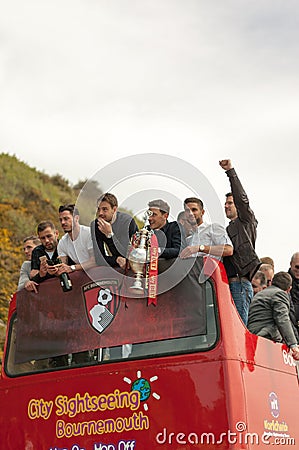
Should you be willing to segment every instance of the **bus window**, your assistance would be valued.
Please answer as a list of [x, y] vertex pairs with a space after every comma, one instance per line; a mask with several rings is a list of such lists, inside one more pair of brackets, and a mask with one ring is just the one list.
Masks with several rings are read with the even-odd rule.
[[29, 361], [24, 363], [16, 363], [15, 360], [16, 340], [17, 326], [17, 318], [16, 313], [11, 321], [6, 354], [5, 369], [6, 374], [13, 377], [15, 376], [28, 374], [45, 371], [50, 371], [69, 368], [69, 367], [89, 365], [95, 362], [98, 362], [97, 351], [93, 350], [89, 351], [72, 354], [57, 356], [55, 357]]
[[114, 360], [119, 360], [125, 357], [132, 359], [136, 359], [170, 355], [182, 353], [190, 353], [196, 351], [205, 351], [211, 349], [216, 344], [218, 335], [216, 312], [216, 306], [215, 295], [212, 282], [209, 280], [205, 282], [206, 298], [207, 328], [207, 333], [203, 335], [170, 339], [145, 343], [131, 345], [130, 351], [128, 355], [124, 356], [124, 346], [107, 349], [101, 352], [102, 360], [104, 362]]
[[35, 371], [34, 361], [24, 363], [16, 364], [15, 361], [16, 339], [17, 325], [17, 319], [16, 314], [11, 318], [10, 327], [8, 337], [5, 366], [5, 370], [8, 375], [13, 376], [27, 373], [31, 373]]

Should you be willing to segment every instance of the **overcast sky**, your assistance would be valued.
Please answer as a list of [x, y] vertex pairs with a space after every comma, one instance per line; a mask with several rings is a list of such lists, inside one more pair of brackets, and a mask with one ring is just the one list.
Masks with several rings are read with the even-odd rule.
[[73, 183], [89, 178], [112, 162], [130, 155], [153, 152], [179, 157], [192, 164], [205, 175], [216, 191], [222, 205], [229, 186], [225, 173], [218, 165], [219, 159], [231, 158], [249, 196], [251, 205], [259, 221], [257, 247], [258, 255], [274, 257], [277, 270], [287, 270], [292, 252], [299, 251], [298, 232], [299, 210], [298, 200], [299, 85], [299, 0], [104, 0], [11, 0], [7, 2], [0, 0], [0, 152], [12, 153], [31, 166], [51, 175], [58, 173]]

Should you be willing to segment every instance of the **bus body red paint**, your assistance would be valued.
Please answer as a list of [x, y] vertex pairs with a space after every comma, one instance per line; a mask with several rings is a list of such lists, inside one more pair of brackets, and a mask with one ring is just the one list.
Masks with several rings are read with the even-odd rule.
[[[251, 334], [243, 325], [233, 304], [223, 266], [217, 266], [208, 257], [205, 262], [206, 271], [211, 271], [210, 286], [212, 286], [214, 302], [213, 312], [217, 329], [215, 344], [202, 350], [184, 351], [167, 355], [144, 357], [99, 363], [86, 366], [12, 376], [8, 375], [3, 364], [0, 385], [0, 403], [1, 407], [0, 434], [1, 449], [10, 450], [126, 450], [174, 449], [191, 450], [203, 448], [210, 449], [262, 449], [272, 445], [285, 445], [295, 449], [299, 444], [299, 434], [297, 412], [299, 396], [296, 366], [285, 345], [275, 343]], [[10, 305], [8, 328], [16, 310], [16, 304], [13, 300]], [[5, 354], [10, 343], [8, 331]]]

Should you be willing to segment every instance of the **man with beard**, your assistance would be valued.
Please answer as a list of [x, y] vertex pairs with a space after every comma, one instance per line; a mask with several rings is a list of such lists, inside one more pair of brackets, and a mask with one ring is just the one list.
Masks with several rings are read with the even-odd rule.
[[37, 231], [38, 236], [42, 244], [37, 246], [32, 250], [31, 262], [31, 266], [30, 279], [37, 283], [40, 283], [47, 279], [55, 277], [57, 270], [52, 267], [46, 261], [52, 261], [53, 265], [55, 264], [58, 256], [57, 249], [58, 241], [58, 237], [59, 233], [52, 221], [43, 221], [38, 224]]
[[119, 267], [125, 270], [127, 252], [130, 244], [130, 240], [133, 234], [138, 231], [138, 227], [135, 221], [129, 214], [118, 211], [118, 201], [114, 194], [110, 193], [105, 193], [97, 199], [97, 216], [95, 220], [91, 222], [91, 230], [94, 252], [97, 265], [108, 265], [112, 267]]
[[255, 251], [255, 244], [257, 233], [257, 226], [258, 222], [253, 211], [250, 207], [247, 195], [242, 185], [232, 164], [231, 160], [227, 159], [219, 161], [220, 167], [225, 171], [230, 183], [231, 191], [226, 194], [225, 209], [226, 216], [230, 221], [226, 230], [233, 244], [234, 250], [233, 255], [224, 257], [223, 261], [227, 273], [231, 294], [237, 309], [244, 324], [247, 325], [249, 305], [253, 296], [253, 289], [251, 283], [252, 277], [260, 267], [261, 263]]
[[[97, 199], [97, 207], [96, 218], [92, 221], [90, 225], [96, 264], [100, 266], [108, 266], [117, 268], [126, 269], [127, 259], [126, 259], [130, 243], [131, 237], [138, 231], [138, 227], [135, 221], [129, 214], [118, 211], [118, 200], [114, 194], [106, 192]], [[118, 346], [112, 349], [106, 348], [98, 352], [99, 358], [103, 351], [103, 360], [110, 359], [117, 359], [123, 357], [128, 357], [132, 350], [131, 344], [127, 344], [122, 346]]]
[[93, 246], [90, 227], [79, 224], [79, 212], [74, 204], [67, 204], [59, 207], [59, 220], [62, 228], [65, 234], [59, 242], [57, 248], [59, 257], [62, 263], [58, 270], [59, 275], [64, 272], [70, 273], [79, 270], [85, 270], [94, 266], [95, 266], [95, 260], [93, 250]]
[[189, 222], [192, 228], [192, 233], [186, 239], [188, 246], [181, 251], [180, 258], [186, 258], [192, 256], [203, 255], [208, 254], [220, 260], [224, 256], [229, 256], [233, 254], [233, 246], [223, 226], [216, 223], [210, 224], [203, 222], [203, 216], [205, 212], [203, 203], [199, 198], [193, 197], [185, 198], [184, 205], [186, 218]]
[[[93, 252], [93, 247], [90, 228], [79, 223], [79, 212], [74, 204], [67, 204], [59, 207], [59, 220], [62, 228], [65, 234], [58, 243], [57, 251], [61, 264], [57, 264], [57, 274], [75, 272], [73, 271], [84, 270], [95, 266], [95, 260]], [[82, 364], [89, 362], [92, 358], [92, 352], [87, 351], [72, 353], [72, 364]], [[60, 361], [59, 358], [65, 358], [66, 356], [55, 358], [53, 358], [52, 365], [60, 365]]]
[[[54, 224], [50, 221], [44, 221], [38, 224], [37, 231], [38, 236], [42, 244], [33, 249], [31, 257], [31, 266], [30, 279], [38, 284], [50, 278], [54, 278], [58, 276], [58, 269], [56, 265], [58, 256], [57, 250], [59, 233]], [[34, 365], [36, 369], [44, 369], [50, 367], [63, 367], [68, 365], [68, 359], [67, 355], [62, 355], [48, 359], [43, 359], [35, 361]]]

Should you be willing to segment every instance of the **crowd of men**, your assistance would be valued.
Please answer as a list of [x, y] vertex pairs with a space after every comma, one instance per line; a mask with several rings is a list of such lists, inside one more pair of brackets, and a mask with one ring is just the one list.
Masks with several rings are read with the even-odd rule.
[[[299, 359], [298, 333], [299, 313], [299, 253], [295, 253], [291, 259], [289, 272], [280, 272], [274, 275], [274, 264], [271, 258], [260, 259], [257, 255], [255, 249], [258, 222], [251, 207], [246, 193], [230, 160], [219, 161], [220, 166], [226, 173], [230, 186], [230, 192], [226, 194], [225, 213], [230, 222], [226, 228], [217, 223], [205, 223], [204, 218], [205, 211], [203, 201], [196, 197], [186, 198], [183, 203], [183, 210], [178, 216], [177, 221], [168, 222], [170, 206], [162, 199], [151, 200], [148, 204], [148, 228], [157, 236], [159, 258], [190, 258], [198, 256], [209, 255], [222, 261], [225, 268], [232, 297], [242, 321], [251, 332], [278, 342], [284, 341], [290, 348], [295, 359]], [[135, 221], [129, 214], [119, 211], [117, 198], [111, 193], [106, 193], [97, 198], [97, 210], [96, 217], [89, 226], [81, 225], [79, 212], [74, 204], [59, 206], [58, 216], [64, 235], [60, 240], [56, 225], [50, 221], [44, 221], [38, 224], [36, 236], [30, 236], [24, 239], [24, 250], [27, 261], [22, 265], [18, 289], [24, 288], [37, 293], [39, 283], [62, 274], [90, 268], [97, 265], [107, 265], [125, 270], [127, 266], [127, 253], [132, 237], [139, 229]]]

